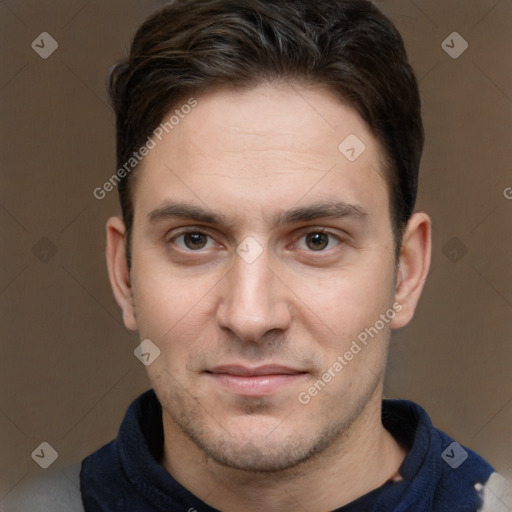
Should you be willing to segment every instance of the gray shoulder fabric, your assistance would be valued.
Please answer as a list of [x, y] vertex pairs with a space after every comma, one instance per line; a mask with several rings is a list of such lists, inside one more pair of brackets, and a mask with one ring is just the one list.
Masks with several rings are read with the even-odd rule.
[[0, 503], [0, 512], [84, 512], [79, 486], [79, 482], [80, 464], [58, 472], [48, 473], [37, 478], [21, 484], [11, 491]]
[[495, 472], [490, 477], [485, 485], [480, 485], [478, 489], [482, 494], [483, 500], [483, 504], [480, 512], [512, 512], [512, 482], [501, 475]]

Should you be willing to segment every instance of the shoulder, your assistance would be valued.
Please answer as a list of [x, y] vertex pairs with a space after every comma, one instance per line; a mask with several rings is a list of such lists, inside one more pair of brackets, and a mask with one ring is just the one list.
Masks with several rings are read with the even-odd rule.
[[512, 482], [498, 473], [494, 472], [484, 485], [475, 486], [482, 496], [482, 507], [479, 512], [510, 512], [512, 509]]
[[40, 477], [31, 479], [19, 485], [2, 500], [1, 507], [2, 512], [83, 512], [84, 509], [82, 504], [79, 479], [80, 469], [79, 464], [60, 471], [46, 473]]
[[462, 446], [455, 442], [444, 432], [438, 431], [443, 443], [443, 451], [441, 455], [443, 469], [442, 474], [442, 482], [440, 487], [444, 493], [448, 492], [451, 496], [458, 495], [457, 501], [466, 503], [473, 492], [478, 501], [477, 512], [512, 512], [512, 482], [496, 472], [490, 464], [477, 454], [468, 448]]
[[405, 444], [409, 443], [411, 450], [403, 466], [431, 487], [432, 502], [437, 510], [442, 511], [468, 510], [482, 512], [512, 512], [512, 483], [496, 472], [488, 462], [469, 448], [461, 445], [445, 432], [434, 427], [427, 413], [419, 405], [405, 401], [387, 401], [382, 422]]

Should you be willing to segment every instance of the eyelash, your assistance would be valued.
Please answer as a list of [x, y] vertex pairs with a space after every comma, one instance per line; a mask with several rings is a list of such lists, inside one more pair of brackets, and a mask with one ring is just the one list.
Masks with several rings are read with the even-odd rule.
[[[324, 228], [315, 228], [311, 229], [307, 229], [307, 231], [302, 232], [300, 236], [294, 244], [295, 246], [309, 235], [318, 234], [324, 234], [329, 237], [328, 246], [331, 245], [331, 241], [335, 240], [336, 244], [335, 247], [342, 243], [342, 240], [340, 236], [328, 231]], [[332, 246], [331, 248], [319, 250], [316, 251], [311, 249], [306, 251], [312, 253], [325, 253], [330, 251], [334, 248]]]
[[[335, 247], [343, 243], [343, 239], [338, 235], [326, 230], [325, 228], [318, 228], [312, 227], [300, 232], [300, 236], [291, 244], [295, 248], [299, 242], [309, 235], [314, 234], [326, 234], [330, 239], [327, 248], [333, 239], [336, 243]], [[178, 239], [187, 235], [188, 234], [195, 234], [207, 236], [211, 240], [215, 241], [214, 237], [202, 228], [191, 228], [189, 229], [183, 230], [169, 238], [166, 238], [166, 243], [171, 244], [175, 244]], [[180, 249], [179, 250], [189, 253], [200, 253], [208, 249], [199, 249], [195, 250], [191, 249]], [[316, 251], [311, 249], [305, 251], [312, 253], [325, 253], [334, 249], [333, 248], [329, 248]], [[216, 242], [217, 246], [222, 244]]]
[[[166, 243], [171, 245], [175, 244], [178, 239], [187, 235], [188, 234], [197, 234], [207, 236], [211, 240], [215, 240], [213, 236], [206, 232], [202, 229], [192, 228], [188, 228], [190, 229], [185, 229], [180, 231], [180, 232], [175, 234], [171, 237], [166, 237]], [[191, 253], [196, 252], [198, 253], [203, 251], [201, 250], [196, 250], [196, 251], [189, 249], [179, 249], [185, 252], [189, 252]]]

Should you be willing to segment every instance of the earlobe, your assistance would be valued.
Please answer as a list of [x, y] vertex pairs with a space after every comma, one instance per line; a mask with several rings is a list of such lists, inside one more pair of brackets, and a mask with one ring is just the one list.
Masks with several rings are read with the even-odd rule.
[[408, 324], [412, 318], [422, 291], [430, 267], [431, 251], [431, 220], [427, 215], [421, 212], [417, 212], [412, 215], [408, 223], [403, 237], [399, 263], [397, 271], [395, 299], [402, 307], [391, 323], [391, 328], [395, 329], [400, 328]]
[[116, 300], [122, 311], [124, 324], [129, 330], [137, 330], [137, 326], [133, 298], [133, 293], [130, 276], [130, 271], [126, 259], [126, 227], [121, 217], [112, 217], [107, 221], [106, 228], [107, 241], [106, 246], [106, 257], [109, 277], [111, 286]]

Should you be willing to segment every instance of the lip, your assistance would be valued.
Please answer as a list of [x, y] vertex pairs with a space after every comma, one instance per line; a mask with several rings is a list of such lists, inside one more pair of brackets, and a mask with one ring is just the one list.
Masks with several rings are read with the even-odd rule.
[[267, 365], [256, 367], [250, 367], [239, 365], [226, 365], [216, 367], [206, 372], [206, 375], [211, 378], [224, 389], [232, 393], [245, 396], [267, 396], [275, 393], [295, 383], [306, 375], [305, 371], [300, 370], [278, 365]]

